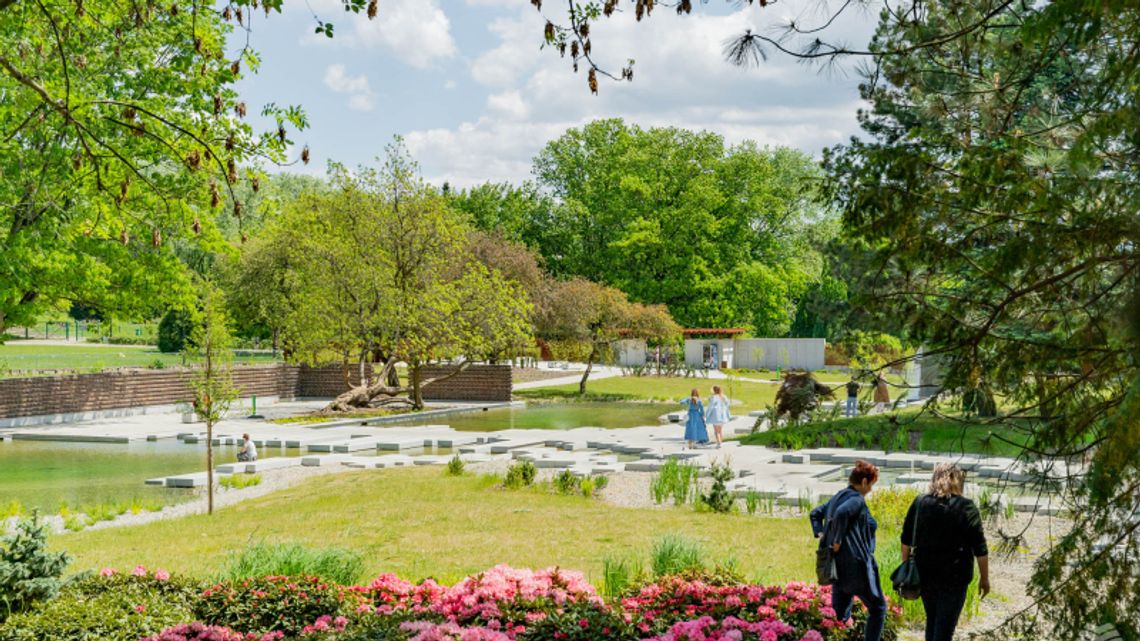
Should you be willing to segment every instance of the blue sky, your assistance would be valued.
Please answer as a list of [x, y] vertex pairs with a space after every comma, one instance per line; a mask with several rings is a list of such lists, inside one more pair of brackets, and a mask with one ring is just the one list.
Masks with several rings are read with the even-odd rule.
[[[732, 143], [750, 139], [762, 144], [794, 146], [814, 155], [856, 133], [857, 75], [851, 66], [827, 74], [775, 53], [758, 68], [740, 69], [725, 63], [721, 52], [724, 40], [746, 28], [769, 30], [791, 18], [815, 18], [819, 0], [786, 0], [764, 9], [711, 0], [684, 18], [661, 6], [650, 20], [637, 25], [629, 10], [599, 24], [592, 35], [596, 59], [616, 72], [628, 58], [636, 59], [633, 83], [602, 81], [598, 97], [587, 91], [585, 73], [573, 74], [568, 60], [540, 47], [544, 19], [527, 0], [380, 0], [380, 14], [375, 20], [344, 13], [339, 0], [286, 1], [286, 11], [266, 18], [259, 12], [252, 24], [251, 43], [263, 58], [259, 72], [244, 79], [238, 88], [253, 111], [268, 102], [302, 105], [312, 125], [293, 139], [312, 148], [312, 163], [288, 169], [322, 174], [329, 159], [351, 165], [372, 163], [395, 134], [403, 137], [428, 179], [464, 187], [489, 180], [518, 182], [529, 178], [531, 160], [544, 144], [568, 129], [598, 118], [619, 117], [643, 126], [675, 126], [716, 131]], [[865, 43], [872, 23], [865, 15], [840, 20], [829, 33], [852, 43]], [[314, 34], [313, 12], [336, 24], [336, 38]], [[547, 14], [556, 19], [564, 4], [547, 1]]]

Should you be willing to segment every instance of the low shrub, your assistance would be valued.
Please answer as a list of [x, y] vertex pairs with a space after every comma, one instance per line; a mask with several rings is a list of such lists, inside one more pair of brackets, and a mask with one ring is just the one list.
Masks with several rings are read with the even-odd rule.
[[251, 634], [244, 634], [225, 627], [208, 625], [198, 622], [181, 624], [168, 628], [154, 636], [147, 637], [141, 641], [276, 641], [283, 638], [282, 633], [268, 633], [263, 635]]
[[624, 558], [606, 557], [603, 561], [603, 594], [608, 597], [616, 597], [622, 594], [639, 580], [645, 572], [640, 559], [633, 557]]
[[710, 467], [710, 472], [713, 482], [708, 493], [699, 495], [701, 504], [718, 513], [727, 513], [732, 512], [735, 506], [735, 497], [727, 490], [726, 483], [735, 477], [735, 473], [728, 463], [714, 463]]
[[318, 576], [264, 576], [220, 583], [204, 590], [195, 605], [194, 619], [231, 628], [240, 632], [261, 634], [280, 631], [287, 636], [298, 636], [305, 627], [324, 615], [335, 616], [341, 614], [343, 590]]
[[464, 472], [465, 465], [458, 453], [456, 454], [448, 461], [446, 468], [446, 474], [452, 476], [461, 476]]
[[578, 492], [581, 487], [581, 478], [576, 475], [568, 469], [562, 471], [555, 476], [553, 483], [555, 490], [561, 494], [574, 494]]
[[47, 526], [41, 522], [36, 512], [31, 517], [19, 520], [13, 533], [4, 535], [0, 540], [0, 622], [14, 613], [25, 611], [34, 604], [54, 597], [59, 591], [61, 584], [60, 578], [70, 559], [65, 552], [48, 552]]
[[506, 475], [504, 482], [504, 486], [509, 489], [516, 489], [532, 485], [537, 475], [537, 469], [531, 461], [519, 461], [509, 466]]
[[587, 498], [591, 498], [595, 491], [595, 480], [591, 478], [580, 479], [579, 487], [582, 495]]
[[344, 585], [351, 584], [360, 577], [363, 569], [363, 558], [359, 553], [335, 547], [319, 548], [310, 548], [298, 543], [282, 543], [274, 544], [258, 543], [249, 547], [227, 565], [219, 579], [226, 582], [268, 576], [318, 577], [326, 581]]
[[602, 491], [608, 486], [609, 478], [604, 475], [599, 475], [592, 478], [594, 482], [596, 491]]
[[152, 573], [139, 566], [132, 573], [122, 574], [104, 569], [103, 575], [89, 576], [68, 583], [54, 599], [39, 604], [31, 610], [13, 617], [0, 627], [0, 639], [5, 641], [136, 641], [142, 637], [158, 634], [166, 628], [194, 618], [193, 605], [201, 590], [201, 585], [191, 580], [172, 577], [162, 570]]
[[650, 490], [655, 502], [659, 504], [664, 503], [667, 499], [672, 498], [675, 505], [685, 505], [696, 492], [696, 481], [699, 474], [699, 468], [693, 463], [683, 463], [671, 458], [663, 464], [651, 481]]

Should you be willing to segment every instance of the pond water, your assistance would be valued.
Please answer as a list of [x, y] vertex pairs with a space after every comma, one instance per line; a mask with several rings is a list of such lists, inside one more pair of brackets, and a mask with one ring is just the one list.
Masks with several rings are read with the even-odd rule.
[[561, 430], [590, 426], [618, 429], [659, 424], [658, 416], [677, 409], [668, 404], [608, 402], [577, 402], [573, 403], [530, 403], [526, 406], [491, 409], [433, 417], [417, 418], [392, 423], [388, 425], [413, 425], [446, 424], [459, 431], [487, 432], [508, 429], [538, 429]]
[[[191, 498], [193, 494], [187, 490], [147, 486], [142, 482], [146, 479], [205, 470], [205, 448], [172, 439], [124, 444], [42, 442], [38, 441], [10, 441], [0, 444], [0, 510], [4, 510], [13, 500], [18, 501], [27, 509], [36, 508], [45, 513], [57, 513], [64, 502], [73, 511], [89, 505], [138, 500], [150, 503], [170, 504]], [[215, 459], [220, 463], [236, 460], [236, 447], [215, 447]]]

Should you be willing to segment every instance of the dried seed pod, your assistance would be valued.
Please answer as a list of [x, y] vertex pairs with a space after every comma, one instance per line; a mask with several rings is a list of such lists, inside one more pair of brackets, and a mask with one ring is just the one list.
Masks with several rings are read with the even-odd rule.
[[152, 233], [152, 245], [155, 247], [160, 247], [162, 240], [161, 233], [159, 229], [155, 228]]
[[582, 38], [588, 38], [590, 30], [589, 22], [583, 21], [579, 26], [579, 33]]
[[567, 43], [563, 42], [558, 45], [560, 56], [561, 57], [565, 57], [566, 49], [566, 44]]
[[218, 189], [217, 182], [211, 178], [209, 185], [210, 191], [210, 204], [211, 208], [217, 208], [220, 204], [220, 195]]
[[256, 177], [252, 177], [250, 182], [252, 191], [255, 193], [259, 192], [260, 184], [259, 178], [255, 176]]
[[553, 42], [555, 38], [555, 28], [552, 22], [547, 21], [544, 30], [544, 35], [547, 42]]
[[606, 0], [603, 7], [603, 13], [606, 17], [610, 17], [615, 10], [619, 0]]
[[119, 203], [123, 202], [127, 198], [129, 191], [130, 183], [129, 179], [124, 179], [120, 184]]
[[85, 9], [83, 0], [77, 0], [76, 4], [75, 13], [76, 17], [83, 17], [85, 14]]
[[87, 65], [87, 58], [83, 55], [77, 55], [73, 61], [74, 66], [79, 69], [85, 69]]
[[589, 56], [591, 52], [591, 41], [587, 39], [583, 45], [583, 53], [585, 56]]
[[571, 48], [570, 50], [572, 58], [577, 59], [580, 53], [579, 45], [578, 41], [573, 41], [571, 44]]
[[241, 202], [235, 200], [233, 204], [233, 215], [238, 218], [241, 218], [243, 208]]
[[278, 124], [277, 132], [277, 136], [280, 143], [284, 144], [287, 140], [286, 131], [282, 124]]
[[201, 162], [201, 157], [198, 150], [191, 150], [187, 155], [186, 159], [186, 163], [189, 168], [194, 169], [199, 169]]
[[132, 121], [137, 117], [137, 112], [132, 106], [126, 106], [123, 111], [123, 118], [128, 121]]
[[236, 9], [236, 19], [239, 25], [243, 25], [243, 21], [244, 17], [243, 15], [243, 11], [240, 7]]
[[687, 14], [691, 13], [692, 9], [691, 0], [682, 0], [678, 3], [676, 11], [678, 15], [683, 13]]
[[220, 94], [215, 94], [213, 98], [213, 111], [215, 115], [220, 115], [223, 107], [223, 100]]
[[235, 137], [233, 133], [229, 133], [225, 139], [225, 149], [228, 151], [232, 151], [236, 144]]
[[247, 234], [243, 232], [240, 237], [241, 244], [245, 244], [248, 240], [248, 238]]
[[301, 155], [302, 162], [307, 165], [310, 159], [310, 150], [308, 146], [309, 145], [305, 145], [302, 150]]
[[247, 107], [245, 102], [239, 102], [235, 105], [234, 110], [237, 116], [244, 118], [247, 112]]
[[222, 15], [223, 19], [227, 21], [231, 21], [233, 17], [233, 12], [230, 6], [227, 5], [223, 10]]
[[370, 0], [367, 9], [367, 15], [369, 19], [374, 19], [378, 14], [378, 0]]
[[230, 68], [231, 73], [236, 76], [240, 73], [241, 67], [240, 62], [240, 58], [239, 60], [235, 60], [231, 63]]
[[595, 69], [591, 68], [588, 74], [588, 84], [590, 89], [592, 93], [596, 95], [598, 92], [598, 83]]
[[230, 184], [237, 182], [237, 178], [236, 163], [232, 157], [227, 160], [227, 179]]
[[123, 229], [120, 234], [119, 239], [121, 244], [125, 246], [129, 244], [130, 240], [130, 236], [127, 230]]
[[200, 234], [202, 229], [200, 221], [196, 218], [193, 222], [191, 228], [194, 234], [196, 235]]
[[77, 152], [73, 157], [73, 168], [77, 171], [82, 168], [83, 161], [83, 157], [81, 153]]
[[171, 4], [169, 11], [172, 17], [177, 17], [179, 12], [178, 6], [176, 2]]
[[195, 52], [201, 55], [203, 52], [203, 39], [199, 36], [194, 37], [194, 48]]
[[536, 9], [537, 10], [541, 11], [542, 0], [531, 0], [531, 3]]

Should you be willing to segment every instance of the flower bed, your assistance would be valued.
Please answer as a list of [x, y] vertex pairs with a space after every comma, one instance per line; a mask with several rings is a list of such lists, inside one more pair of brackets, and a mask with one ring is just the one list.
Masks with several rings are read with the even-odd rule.
[[[338, 586], [314, 577], [261, 577], [188, 590], [194, 584], [140, 568], [129, 574], [106, 571], [85, 581], [84, 593], [129, 587], [153, 593], [152, 604], [165, 595], [178, 599], [180, 610], [162, 609], [162, 619], [147, 623], [148, 610], [127, 610], [130, 617], [140, 620], [122, 633], [100, 637], [120, 641], [137, 641], [142, 635], [129, 636], [127, 631], [152, 630], [144, 641], [276, 641], [288, 638], [315, 641], [583, 641], [602, 638], [623, 641], [847, 641], [862, 638], [863, 613], [861, 606], [852, 622], [839, 621], [830, 606], [830, 589], [805, 583], [770, 586], [721, 581], [698, 575], [664, 578], [635, 588], [618, 600], [604, 601], [582, 574], [555, 568], [536, 571], [499, 566], [446, 587], [430, 579], [416, 584], [386, 573], [365, 586]], [[79, 629], [69, 629], [67, 634], [44, 637], [66, 641], [92, 638]], [[898, 616], [890, 616], [884, 640], [894, 639]], [[0, 639], [42, 638], [8, 635], [7, 625], [0, 625]], [[199, 620], [169, 621], [174, 611]], [[84, 620], [97, 621], [102, 614], [90, 611]], [[84, 608], [80, 598], [70, 608]], [[118, 609], [105, 615], [123, 617]], [[134, 595], [130, 603], [145, 601]], [[40, 610], [51, 611], [51, 601]]]

